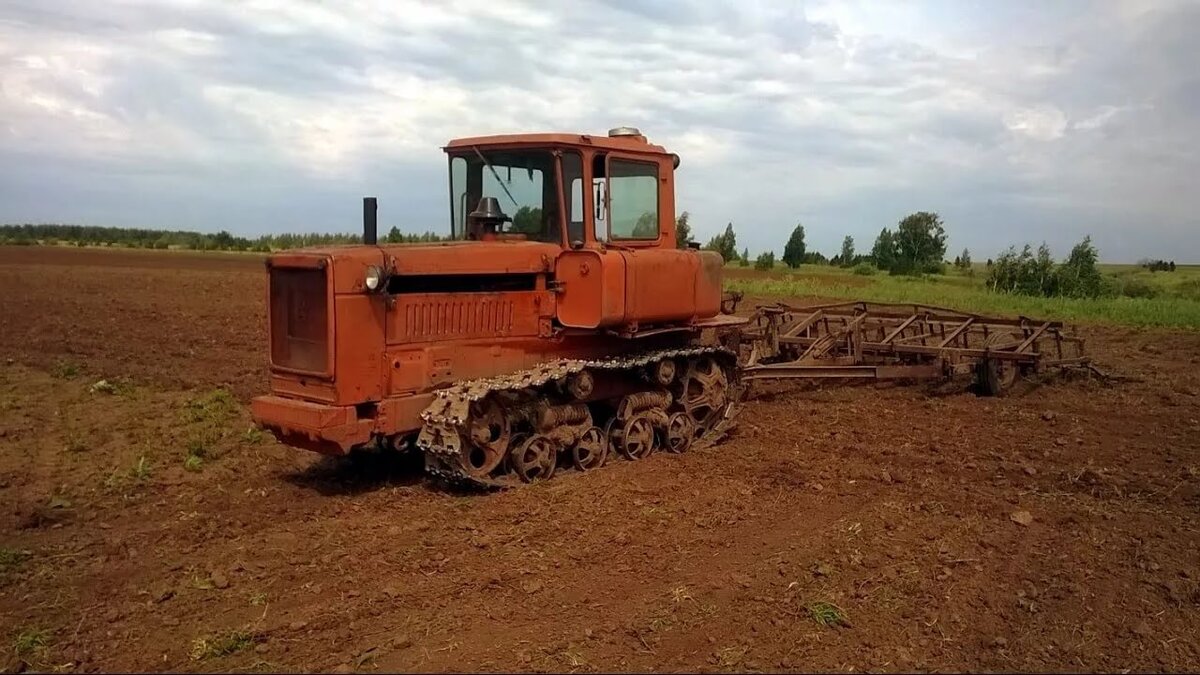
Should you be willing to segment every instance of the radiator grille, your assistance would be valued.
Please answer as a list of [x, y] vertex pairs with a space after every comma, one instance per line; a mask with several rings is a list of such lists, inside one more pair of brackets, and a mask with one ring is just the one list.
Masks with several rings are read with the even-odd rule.
[[291, 268], [277, 268], [270, 271], [271, 361], [274, 366], [307, 373], [322, 374], [328, 371], [328, 306], [326, 274], [324, 269]]
[[415, 341], [457, 338], [483, 337], [511, 333], [513, 325], [514, 303], [510, 300], [491, 298], [473, 299], [444, 299], [410, 302], [405, 306], [403, 335], [406, 340]]

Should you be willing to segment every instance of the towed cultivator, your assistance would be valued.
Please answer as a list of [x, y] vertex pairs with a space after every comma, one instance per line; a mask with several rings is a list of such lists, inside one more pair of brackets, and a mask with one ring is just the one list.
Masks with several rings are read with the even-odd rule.
[[1021, 374], [1039, 373], [1052, 368], [1089, 367], [1082, 338], [1063, 335], [1061, 322], [989, 317], [925, 305], [846, 302], [797, 308], [782, 303], [758, 308], [739, 337], [746, 355], [740, 373], [742, 381], [797, 379], [937, 380], [966, 375], [973, 376], [981, 394], [1000, 395], [1009, 390]]
[[363, 245], [278, 252], [267, 259], [270, 392], [253, 400], [253, 418], [285, 444], [329, 455], [344, 455], [364, 446], [417, 450], [429, 475], [448, 482], [481, 487], [500, 487], [551, 478], [560, 466], [587, 472], [603, 465], [612, 453], [636, 461], [659, 449], [675, 453], [720, 440], [731, 425], [746, 384], [761, 380], [841, 378], [926, 380], [973, 374], [982, 392], [1000, 395], [1024, 372], [1087, 364], [1080, 340], [1063, 336], [1059, 323], [990, 318], [930, 307], [848, 303], [813, 307], [763, 306], [749, 317], [735, 315], [737, 296], [722, 297], [723, 260], [716, 252], [677, 247], [673, 180], [681, 160], [631, 128], [617, 127], [607, 135], [527, 134], [456, 139], [448, 143], [451, 241], [404, 245], [378, 242], [376, 200], [364, 199]]

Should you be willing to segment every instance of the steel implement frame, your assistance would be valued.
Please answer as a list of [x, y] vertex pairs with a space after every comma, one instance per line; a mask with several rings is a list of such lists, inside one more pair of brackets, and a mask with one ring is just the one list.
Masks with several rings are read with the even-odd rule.
[[795, 307], [784, 303], [758, 307], [742, 335], [742, 344], [750, 349], [751, 357], [741, 371], [745, 380], [812, 379], [936, 379], [977, 371], [979, 363], [991, 361], [1034, 373], [1052, 367], [1086, 367], [1089, 363], [1082, 338], [1064, 335], [1062, 322], [987, 316], [928, 305], [855, 301]]

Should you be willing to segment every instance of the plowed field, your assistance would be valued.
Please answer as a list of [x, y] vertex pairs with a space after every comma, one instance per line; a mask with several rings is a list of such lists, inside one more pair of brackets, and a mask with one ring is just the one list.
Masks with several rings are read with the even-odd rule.
[[463, 495], [435, 488], [401, 459], [335, 462], [290, 450], [251, 430], [245, 403], [265, 387], [264, 268], [257, 257], [12, 247], [0, 249], [0, 639], [7, 667], [70, 671], [443, 670], [1200, 670], [1200, 334], [1079, 326], [1100, 366], [1138, 379], [1114, 384], [1088, 378], [1025, 386], [998, 400], [927, 387], [765, 387], [745, 407], [734, 435], [720, 446], [679, 456], [659, 455], [496, 495]]

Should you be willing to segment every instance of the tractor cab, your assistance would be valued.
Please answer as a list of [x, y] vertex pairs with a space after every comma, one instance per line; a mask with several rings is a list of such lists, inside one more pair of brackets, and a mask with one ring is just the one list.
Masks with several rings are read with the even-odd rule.
[[648, 141], [636, 128], [618, 127], [604, 137], [564, 134], [533, 134], [455, 139], [444, 148], [449, 156], [451, 231], [454, 239], [481, 241], [526, 240], [557, 244], [567, 249], [595, 248], [608, 244], [638, 248], [675, 245], [673, 175], [679, 157]]

